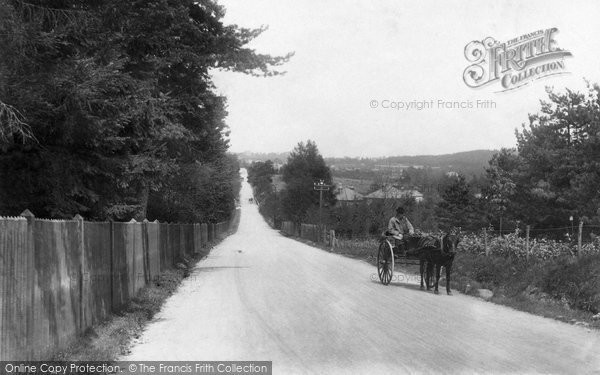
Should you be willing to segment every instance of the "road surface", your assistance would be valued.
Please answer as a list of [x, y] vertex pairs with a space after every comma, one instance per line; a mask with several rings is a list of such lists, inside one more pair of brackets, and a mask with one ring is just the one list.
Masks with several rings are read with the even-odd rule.
[[270, 228], [259, 215], [256, 205], [249, 203], [250, 187], [244, 181], [241, 195], [242, 213], [238, 231], [215, 248], [205, 260], [201, 261], [148, 327], [126, 360], [272, 360], [274, 374], [359, 374], [448, 373], [600, 373], [600, 333], [594, 331], [517, 311], [457, 293], [453, 296], [437, 295], [419, 290], [415, 282], [397, 282], [384, 286], [373, 280], [376, 268], [364, 262], [329, 253], [285, 237]]

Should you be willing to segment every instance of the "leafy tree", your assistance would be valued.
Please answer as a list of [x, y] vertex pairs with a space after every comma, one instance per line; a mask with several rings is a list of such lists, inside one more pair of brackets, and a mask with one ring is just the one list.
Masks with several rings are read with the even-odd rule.
[[441, 187], [440, 196], [441, 199], [437, 207], [437, 214], [439, 223], [442, 229], [447, 230], [454, 226], [459, 226], [465, 229], [473, 230], [477, 230], [485, 225], [485, 217], [481, 211], [478, 201], [475, 198], [472, 189], [466, 181], [466, 178], [461, 174], [455, 177], [448, 177]]
[[162, 221], [177, 222], [217, 222], [227, 220], [236, 203], [232, 198], [238, 196], [241, 185], [239, 175], [239, 162], [235, 156], [230, 154], [225, 158], [215, 163], [204, 164], [198, 163], [185, 166], [157, 191], [151, 193], [148, 211], [149, 220], [158, 219]]
[[[286, 188], [282, 193], [282, 210], [285, 216], [293, 221], [300, 222], [304, 219], [310, 206], [319, 206], [319, 192], [314, 190], [314, 183], [322, 180], [326, 184], [331, 186], [332, 180], [331, 173], [323, 158], [319, 152], [316, 143], [309, 140], [306, 143], [300, 142], [289, 155], [287, 162], [282, 168], [283, 180], [286, 184]], [[329, 191], [323, 191], [323, 196], [324, 206], [332, 206], [335, 202], [335, 197], [332, 185]]]
[[272, 186], [272, 177], [275, 173], [272, 160], [268, 160], [264, 162], [256, 162], [252, 163], [248, 170], [248, 180], [250, 184], [254, 187], [255, 191], [255, 195], [260, 199], [271, 193], [273, 191]]
[[519, 165], [519, 160], [518, 156], [514, 155], [514, 150], [502, 149], [499, 153], [495, 154], [489, 162], [490, 166], [486, 170], [486, 175], [490, 183], [486, 190], [486, 196], [488, 205], [491, 209], [491, 215], [499, 218], [499, 229], [502, 234], [503, 228], [503, 221], [512, 199], [516, 192], [516, 185], [511, 175], [511, 171], [516, 171]]

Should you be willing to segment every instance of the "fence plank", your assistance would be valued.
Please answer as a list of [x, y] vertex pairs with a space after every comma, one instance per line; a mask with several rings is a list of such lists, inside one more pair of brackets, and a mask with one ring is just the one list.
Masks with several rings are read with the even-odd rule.
[[85, 254], [86, 264], [84, 278], [89, 280], [88, 289], [84, 289], [91, 297], [87, 302], [86, 308], [87, 312], [85, 328], [99, 323], [107, 318], [112, 310], [112, 275], [111, 271], [112, 267], [111, 246], [112, 239], [111, 232], [111, 223], [105, 222], [84, 222], [85, 244]]
[[199, 254], [201, 251], [201, 241], [200, 224], [194, 224], [193, 227], [194, 230], [193, 233], [194, 254]]
[[78, 330], [80, 333], [84, 331], [84, 327], [92, 323], [88, 312], [86, 308], [88, 304], [89, 294], [91, 290], [89, 279], [86, 275], [87, 271], [87, 266], [85, 260], [85, 246], [83, 217], [78, 214], [74, 218], [76, 224], [76, 247], [79, 272], [78, 299], [77, 303], [79, 309]]
[[206, 247], [208, 243], [208, 226], [206, 223], [202, 223], [201, 225], [200, 223], [201, 229], [201, 235], [202, 247]]
[[209, 242], [212, 242], [216, 240], [216, 234], [215, 225], [214, 223], [210, 223], [208, 224], [209, 232]]
[[30, 350], [27, 346], [28, 331], [26, 314], [30, 315], [27, 311], [31, 308], [31, 291], [28, 272], [28, 257], [32, 250], [32, 244], [28, 240], [28, 221], [23, 218], [10, 218], [2, 221], [0, 228], [0, 271], [3, 275], [0, 279], [1, 296], [0, 313], [0, 360], [15, 358], [19, 360], [27, 360], [30, 356]]
[[78, 240], [78, 232], [77, 221], [52, 221], [35, 219], [34, 224], [35, 242], [35, 267], [36, 273], [34, 309], [36, 314], [35, 323], [35, 341], [37, 346], [36, 355], [42, 355], [53, 348], [64, 346], [80, 333], [81, 310], [80, 312], [81, 274], [80, 244]]
[[142, 233], [142, 224], [133, 221], [128, 223], [132, 238], [133, 246], [132, 259], [133, 263], [130, 269], [132, 276], [131, 297], [135, 296], [139, 290], [143, 288], [146, 284], [145, 267], [144, 243]]
[[129, 279], [128, 264], [128, 252], [131, 252], [132, 247], [128, 245], [128, 229], [126, 223], [113, 223], [114, 230], [113, 234], [114, 244], [113, 256], [112, 260], [113, 266], [113, 273], [112, 277], [113, 283], [113, 299], [112, 303], [114, 312], [118, 312], [123, 308], [125, 304], [130, 298], [129, 289], [128, 287], [130, 283]]
[[176, 224], [169, 224], [169, 238], [170, 242], [169, 247], [170, 258], [172, 262], [170, 267], [173, 267], [180, 261], [179, 256], [180, 246], [181, 248], [180, 242], [181, 238], [180, 237], [180, 226]]
[[194, 224], [186, 224], [186, 254], [189, 258], [193, 256], [195, 252], [194, 239], [194, 232], [195, 228]]
[[163, 224], [159, 224], [160, 232], [159, 239], [160, 245], [161, 261], [161, 265], [160, 267], [161, 273], [171, 268], [172, 262], [169, 256], [169, 224], [165, 223], [161, 223]]
[[7, 276], [8, 271], [7, 260], [8, 253], [7, 238], [8, 233], [7, 226], [7, 222], [3, 220], [0, 220], [0, 359], [8, 358], [8, 340], [5, 338], [7, 331], [5, 320], [7, 316], [6, 310], [8, 303]]
[[148, 244], [148, 280], [151, 281], [156, 279], [160, 273], [160, 241], [159, 237], [160, 233], [159, 223], [146, 223], [147, 238]]

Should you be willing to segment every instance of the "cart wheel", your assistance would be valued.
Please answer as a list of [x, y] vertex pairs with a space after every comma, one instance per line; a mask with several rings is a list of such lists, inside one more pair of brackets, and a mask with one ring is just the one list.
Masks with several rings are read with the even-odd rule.
[[386, 239], [380, 242], [378, 251], [377, 262], [378, 272], [379, 278], [382, 284], [387, 285], [391, 282], [393, 274], [394, 266], [394, 259], [393, 252], [391, 244]]

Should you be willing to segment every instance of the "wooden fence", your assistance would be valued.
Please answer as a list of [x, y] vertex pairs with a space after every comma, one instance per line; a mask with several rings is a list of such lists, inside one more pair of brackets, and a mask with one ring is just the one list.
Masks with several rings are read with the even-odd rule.
[[319, 230], [318, 225], [300, 223], [302, 224], [297, 224], [290, 221], [283, 221], [281, 227], [281, 231], [285, 234], [289, 236], [299, 237], [316, 243], [321, 243], [325, 244], [333, 249], [335, 247], [336, 243], [335, 231], [325, 229]]
[[91, 327], [107, 318], [111, 313], [120, 311], [136, 293], [164, 271], [173, 268], [186, 257], [200, 252], [212, 241], [224, 235], [229, 229], [229, 222], [213, 224], [173, 224], [154, 222], [87, 222], [79, 215], [72, 220], [48, 220], [35, 218], [28, 210], [19, 217], [0, 217], [0, 360], [42, 360], [53, 350], [63, 347]]
[[283, 221], [282, 224], [282, 232], [289, 236], [300, 237], [300, 227], [296, 224], [290, 221]]

